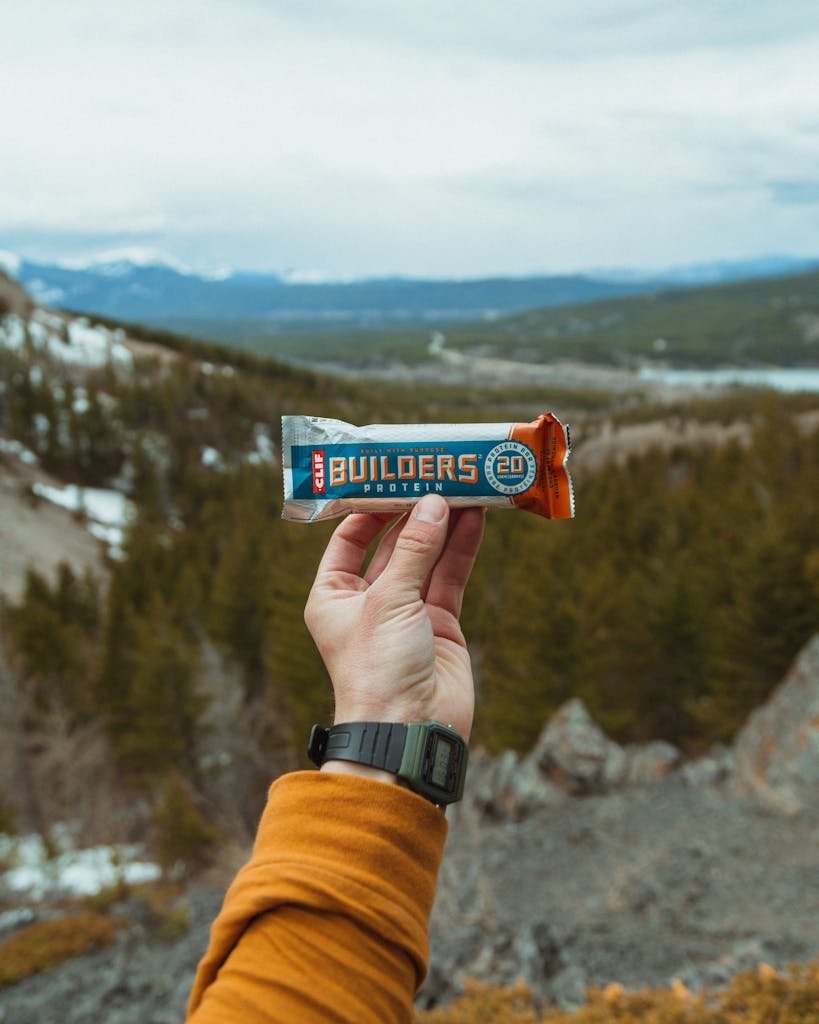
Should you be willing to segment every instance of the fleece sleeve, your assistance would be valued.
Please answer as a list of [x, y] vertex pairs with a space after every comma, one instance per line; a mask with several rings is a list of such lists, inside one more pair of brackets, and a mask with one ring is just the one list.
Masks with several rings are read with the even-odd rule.
[[190, 998], [188, 1024], [375, 1024], [411, 1022], [414, 995], [425, 975], [428, 956], [428, 924], [446, 833], [444, 815], [424, 799], [403, 788], [356, 776], [315, 772], [288, 774], [273, 783], [250, 860], [239, 872], [212, 927], [209, 946], [199, 966]]

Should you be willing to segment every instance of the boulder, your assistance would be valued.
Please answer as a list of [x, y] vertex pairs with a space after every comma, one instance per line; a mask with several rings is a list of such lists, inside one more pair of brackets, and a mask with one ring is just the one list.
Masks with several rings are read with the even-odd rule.
[[732, 776], [734, 769], [734, 750], [717, 744], [706, 754], [683, 765], [681, 769], [681, 776], [686, 784], [694, 788], [721, 784]]
[[530, 756], [539, 769], [561, 788], [574, 795], [602, 792], [624, 780], [627, 772], [627, 757], [624, 749], [609, 739], [591, 718], [583, 702], [576, 698], [563, 704], [545, 726]]
[[806, 807], [819, 808], [819, 634], [801, 650], [785, 678], [765, 705], [754, 712], [738, 735], [735, 744], [735, 779], [741, 788], [754, 794], [769, 808], [790, 815], [796, 814]]
[[506, 751], [494, 759], [486, 751], [479, 749], [470, 755], [465, 800], [475, 806], [480, 812], [492, 818], [519, 821], [539, 807], [551, 806], [565, 799], [563, 792], [542, 774], [531, 758], [520, 758], [514, 751]]
[[561, 938], [545, 918], [536, 917], [518, 926], [502, 925], [483, 933], [483, 942], [472, 962], [462, 962], [457, 970], [451, 974], [457, 988], [461, 988], [467, 978], [477, 978], [496, 986], [511, 986], [521, 978], [538, 996], [548, 996], [550, 979], [561, 974], [566, 965], [563, 956]]
[[663, 741], [652, 741], [643, 745], [626, 748], [627, 761], [626, 780], [629, 784], [642, 785], [655, 783], [665, 778], [683, 762], [682, 752], [670, 743]]

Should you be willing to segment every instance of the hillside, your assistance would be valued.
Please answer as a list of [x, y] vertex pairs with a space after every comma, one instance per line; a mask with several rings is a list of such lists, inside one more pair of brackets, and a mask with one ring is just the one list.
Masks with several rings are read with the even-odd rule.
[[704, 286], [655, 289], [648, 293], [545, 308], [474, 323], [431, 324], [435, 332], [408, 327], [369, 333], [337, 331], [333, 334], [306, 331], [296, 337], [280, 331], [273, 337], [263, 324], [250, 321], [239, 331], [221, 328], [215, 334], [231, 344], [297, 358], [371, 366], [437, 364], [440, 373], [441, 347], [474, 359], [501, 358], [513, 364], [544, 364], [544, 368], [569, 363], [613, 368], [622, 375], [643, 365], [683, 367], [819, 366], [819, 272]]
[[455, 347], [482, 346], [505, 354], [545, 361], [568, 357], [625, 366], [637, 359], [662, 360], [678, 366], [753, 365], [817, 365], [819, 361], [819, 272], [794, 276], [660, 292], [650, 296], [610, 300], [524, 314], [477, 328], [456, 328], [448, 333], [447, 343]]
[[[60, 563], [66, 563], [75, 575], [82, 576], [87, 570], [100, 580], [106, 577], [104, 545], [87, 529], [87, 523], [70, 510], [38, 496], [35, 489], [47, 488], [53, 492], [60, 487], [60, 481], [30, 463], [31, 452], [0, 440], [0, 594], [15, 603], [23, 597], [27, 572], [31, 570], [53, 580]], [[23, 462], [18, 456], [18, 451], [30, 457]]]

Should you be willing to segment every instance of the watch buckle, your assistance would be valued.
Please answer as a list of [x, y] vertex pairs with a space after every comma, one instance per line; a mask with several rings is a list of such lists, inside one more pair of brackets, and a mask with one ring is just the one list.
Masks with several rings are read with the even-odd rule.
[[307, 748], [308, 757], [317, 768], [321, 768], [324, 761], [329, 735], [328, 730], [316, 724], [312, 726], [309, 738]]

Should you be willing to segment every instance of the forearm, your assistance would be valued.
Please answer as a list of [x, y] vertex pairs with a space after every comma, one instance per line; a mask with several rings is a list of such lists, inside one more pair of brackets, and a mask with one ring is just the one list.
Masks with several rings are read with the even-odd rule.
[[329, 1020], [361, 1024], [411, 1021], [413, 996], [424, 975], [428, 952], [428, 921], [446, 833], [445, 818], [429, 802], [401, 788], [353, 776], [308, 772], [283, 777], [273, 786], [251, 859], [238, 875], [213, 926], [209, 948], [199, 968], [190, 1003], [190, 1024], [285, 1022], [289, 1024], [324, 1024]]

